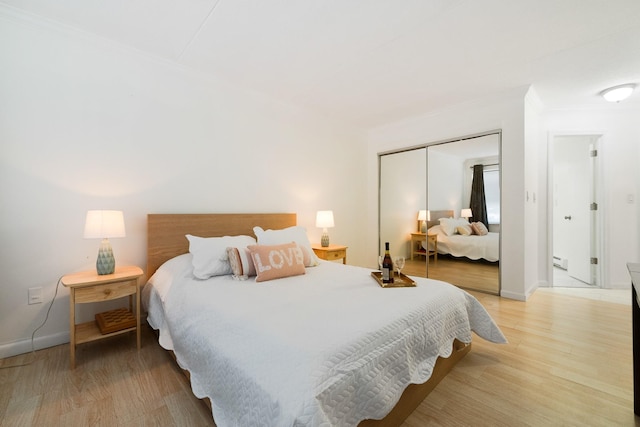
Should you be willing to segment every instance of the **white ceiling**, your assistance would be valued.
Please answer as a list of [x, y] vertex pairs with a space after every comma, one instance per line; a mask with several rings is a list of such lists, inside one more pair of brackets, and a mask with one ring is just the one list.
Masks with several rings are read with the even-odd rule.
[[[0, 0], [6, 5], [129, 45], [157, 56], [216, 75], [241, 86], [368, 128], [466, 101], [495, 95], [532, 84], [546, 107], [602, 106], [606, 108], [622, 108], [622, 104], [607, 107], [598, 94], [603, 88], [625, 83], [640, 83], [640, 0], [252, 0]], [[623, 105], [640, 107], [640, 89]]]

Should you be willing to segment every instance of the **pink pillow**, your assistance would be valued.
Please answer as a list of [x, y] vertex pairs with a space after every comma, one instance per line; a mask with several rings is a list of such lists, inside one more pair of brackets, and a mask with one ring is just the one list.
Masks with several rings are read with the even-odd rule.
[[228, 247], [226, 250], [232, 272], [233, 278], [239, 280], [245, 280], [251, 276], [256, 276], [256, 270], [249, 249], [243, 247], [239, 248], [235, 247]]
[[488, 234], [488, 230], [485, 225], [481, 222], [474, 222], [472, 223], [471, 224], [471, 228], [474, 234], [482, 236], [482, 235], [486, 235]]
[[287, 244], [275, 245], [270, 246], [264, 245], [252, 245], [248, 246], [255, 268], [257, 276], [256, 282], [266, 281], [286, 277], [305, 274], [304, 256], [302, 251], [296, 243], [292, 242]]

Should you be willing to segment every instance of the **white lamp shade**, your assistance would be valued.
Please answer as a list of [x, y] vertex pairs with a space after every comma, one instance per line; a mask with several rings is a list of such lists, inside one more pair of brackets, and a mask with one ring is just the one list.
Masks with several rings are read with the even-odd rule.
[[459, 215], [463, 218], [469, 218], [473, 216], [472, 214], [472, 210], [468, 208], [461, 210], [461, 215]]
[[429, 221], [431, 220], [430, 211], [428, 210], [420, 210], [418, 216], [418, 220], [421, 221]]
[[326, 211], [318, 211], [316, 218], [316, 227], [323, 228], [329, 228], [334, 227], [334, 220], [333, 213], [330, 209]]
[[109, 210], [87, 210], [84, 233], [84, 238], [111, 238], [126, 237], [125, 228], [123, 215], [123, 211]]

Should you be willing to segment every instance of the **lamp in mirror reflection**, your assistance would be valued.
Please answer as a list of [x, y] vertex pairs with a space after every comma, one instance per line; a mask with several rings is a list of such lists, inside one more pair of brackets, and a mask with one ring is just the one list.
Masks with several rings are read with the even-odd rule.
[[333, 211], [329, 210], [324, 211], [318, 211], [316, 217], [316, 227], [323, 229], [321, 240], [321, 247], [329, 247], [329, 241], [328, 228], [334, 227], [334, 222]]
[[125, 228], [123, 215], [123, 211], [111, 210], [87, 210], [84, 232], [84, 238], [98, 238], [102, 239], [96, 263], [96, 267], [98, 275], [114, 274], [115, 269], [115, 260], [109, 238], [116, 238], [125, 237]]
[[420, 230], [422, 233], [426, 233], [427, 227], [427, 226], [426, 222], [431, 220], [430, 215], [430, 211], [428, 210], [419, 210], [418, 217], [418, 221], [420, 221]]

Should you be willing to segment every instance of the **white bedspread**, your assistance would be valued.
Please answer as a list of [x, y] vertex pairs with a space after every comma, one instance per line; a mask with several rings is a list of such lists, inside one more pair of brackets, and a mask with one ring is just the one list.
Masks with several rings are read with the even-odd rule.
[[471, 341], [471, 330], [486, 339], [498, 343], [506, 342], [504, 336], [477, 300], [469, 294], [446, 283], [420, 278], [416, 288], [381, 289], [370, 275], [371, 270], [322, 261], [320, 266], [306, 269], [306, 275], [259, 283], [253, 280], [235, 281], [229, 275], [203, 281], [192, 278], [187, 269], [173, 266], [170, 287], [166, 283], [169, 274], [159, 269], [160, 281], [155, 275], [151, 281], [163, 291], [147, 292], [146, 304], [164, 305], [164, 318], [160, 320], [156, 317], [152, 326], [166, 329], [161, 336], [170, 334], [170, 339], [160, 339], [163, 346], [174, 351], [181, 367], [190, 371], [193, 392], [198, 398], [209, 397], [217, 426], [351, 426], [366, 418], [381, 419], [391, 410], [408, 384], [425, 382], [430, 376], [437, 357], [450, 355], [454, 338], [467, 343]]
[[[428, 230], [430, 235], [433, 231], [438, 235], [437, 240], [438, 253], [443, 254], [449, 254], [456, 257], [465, 257], [473, 260], [484, 259], [492, 262], [499, 261], [499, 233], [491, 232], [484, 236], [472, 235], [467, 236], [456, 234], [448, 236], [441, 230], [439, 230], [439, 226], [435, 226]], [[425, 247], [427, 243], [424, 240], [422, 246]], [[428, 249], [433, 250], [433, 246]]]

